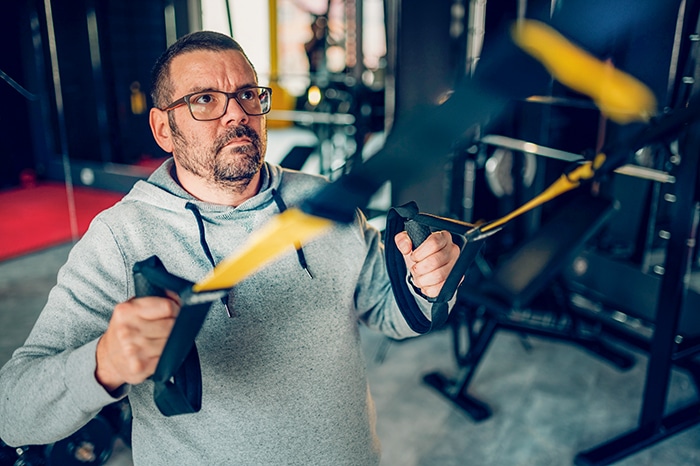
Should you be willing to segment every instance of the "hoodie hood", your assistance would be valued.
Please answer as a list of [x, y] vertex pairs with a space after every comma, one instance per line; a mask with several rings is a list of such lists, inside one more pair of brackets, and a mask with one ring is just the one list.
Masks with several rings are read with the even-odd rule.
[[[218, 261], [210, 246], [212, 227], [228, 225], [232, 222], [245, 223], [244, 228], [250, 232], [255, 224], [259, 225], [265, 222], [270, 216], [286, 210], [288, 205], [295, 205], [314, 191], [313, 186], [324, 182], [320, 176], [305, 175], [310, 184], [305, 184], [303, 189], [284, 187], [282, 181], [283, 177], [292, 178], [300, 175], [275, 165], [264, 163], [261, 169], [261, 189], [257, 194], [236, 207], [209, 203], [197, 199], [186, 191], [176, 180], [174, 160], [170, 157], [145, 181], [137, 182], [131, 192], [124, 198], [124, 202], [140, 202], [180, 215], [186, 213], [184, 218], [189, 217], [197, 226], [200, 247], [211, 267], [215, 267]], [[311, 276], [303, 250], [300, 246], [296, 251], [299, 264], [305, 271], [307, 275]], [[214, 244], [221, 243], [214, 235]], [[287, 200], [283, 199], [282, 190]], [[228, 312], [229, 308], [223, 300]], [[302, 186], [299, 182], [295, 186]]]

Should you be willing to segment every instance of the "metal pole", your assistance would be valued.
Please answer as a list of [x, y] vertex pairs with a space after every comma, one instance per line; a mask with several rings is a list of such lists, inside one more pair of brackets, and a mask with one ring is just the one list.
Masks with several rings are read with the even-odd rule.
[[77, 221], [71, 167], [68, 151], [64, 108], [57, 52], [55, 32], [51, 4], [51, 0], [44, 0], [44, 5], [46, 18], [48, 42], [51, 66], [56, 108], [58, 132], [57, 137], [59, 143], [63, 166], [68, 206], [71, 234], [73, 241], [77, 240], [79, 235]]

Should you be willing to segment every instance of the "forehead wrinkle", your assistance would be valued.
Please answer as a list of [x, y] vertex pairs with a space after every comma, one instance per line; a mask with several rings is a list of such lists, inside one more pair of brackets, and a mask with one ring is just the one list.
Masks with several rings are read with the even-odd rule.
[[[191, 51], [176, 57], [171, 65], [171, 75], [175, 85], [181, 88], [180, 95], [209, 90], [218, 90], [231, 92], [248, 87], [258, 86], [255, 77], [255, 72], [242, 54], [236, 51], [215, 52], [211, 51]], [[235, 83], [243, 80], [242, 84]], [[212, 59], [211, 55], [217, 56]], [[176, 79], [175, 74], [179, 75]]]
[[208, 92], [216, 91], [221, 92], [233, 92], [254, 87], [258, 87], [257, 83], [247, 83], [237, 87], [237, 88], [231, 91], [228, 91], [212, 87], [199, 86], [195, 86], [191, 88], [186, 92], [189, 94], [191, 93]]

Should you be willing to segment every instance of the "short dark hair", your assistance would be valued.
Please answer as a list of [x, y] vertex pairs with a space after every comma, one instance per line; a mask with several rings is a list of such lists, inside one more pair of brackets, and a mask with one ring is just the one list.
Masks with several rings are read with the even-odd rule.
[[257, 72], [250, 61], [239, 43], [227, 35], [211, 31], [196, 31], [188, 34], [180, 38], [163, 53], [154, 64], [151, 74], [151, 95], [154, 106], [161, 108], [165, 107], [173, 97], [173, 84], [170, 78], [170, 64], [175, 57], [187, 52], [203, 50], [218, 51], [234, 50], [241, 53], [252, 67], [257, 79]]

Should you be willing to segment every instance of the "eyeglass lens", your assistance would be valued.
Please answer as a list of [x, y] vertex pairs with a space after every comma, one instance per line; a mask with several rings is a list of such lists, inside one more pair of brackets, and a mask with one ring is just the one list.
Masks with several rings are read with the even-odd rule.
[[247, 114], [253, 116], [265, 114], [270, 110], [270, 92], [265, 88], [249, 88], [230, 94], [218, 91], [208, 91], [195, 94], [189, 97], [188, 103], [193, 117], [198, 120], [206, 120], [217, 119], [225, 114], [229, 97], [234, 98], [237, 102]]

